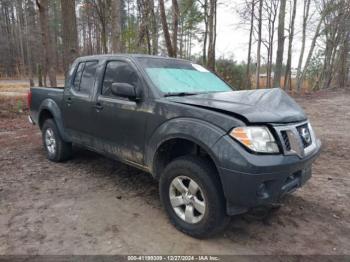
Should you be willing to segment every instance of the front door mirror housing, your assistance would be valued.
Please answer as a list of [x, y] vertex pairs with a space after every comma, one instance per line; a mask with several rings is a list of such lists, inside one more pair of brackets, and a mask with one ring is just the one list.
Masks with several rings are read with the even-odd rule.
[[136, 87], [128, 83], [112, 83], [111, 90], [112, 94], [116, 96], [121, 97], [127, 98], [130, 100], [137, 100], [138, 98], [136, 90]]

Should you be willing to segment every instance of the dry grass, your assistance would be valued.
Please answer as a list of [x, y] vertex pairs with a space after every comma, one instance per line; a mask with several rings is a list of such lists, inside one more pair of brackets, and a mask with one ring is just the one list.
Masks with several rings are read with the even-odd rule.
[[13, 89], [18, 89], [29, 88], [29, 83], [17, 83], [1, 82], [0, 80], [0, 87], [1, 91], [13, 91]]
[[0, 97], [0, 119], [7, 118], [12, 118], [22, 114], [27, 114], [28, 112], [28, 108], [26, 98], [25, 96], [4, 97]]
[[[306, 80], [305, 80], [302, 85], [301, 92], [303, 94], [307, 94], [311, 92], [311, 87], [308, 81]], [[296, 93], [297, 87], [296, 89], [297, 81], [296, 79], [292, 79], [291, 88], [292, 86], [291, 90], [287, 90], [291, 93]], [[267, 78], [260, 78], [259, 80], [259, 84], [260, 88], [266, 88], [267, 84]], [[255, 77], [252, 77], [251, 82], [254, 88], [256, 87], [255, 82], [256, 84]], [[280, 86], [280, 87], [284, 87], [284, 77], [281, 77]], [[271, 78], [271, 86], [273, 82], [273, 78]]]

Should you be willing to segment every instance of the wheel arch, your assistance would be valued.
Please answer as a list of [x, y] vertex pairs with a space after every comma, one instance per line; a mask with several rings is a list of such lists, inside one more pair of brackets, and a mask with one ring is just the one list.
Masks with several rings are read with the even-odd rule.
[[44, 100], [40, 106], [39, 110], [38, 119], [38, 125], [41, 130], [45, 120], [52, 118], [55, 123], [57, 126], [59, 132], [64, 141], [69, 142], [70, 142], [70, 139], [64, 129], [62, 116], [61, 111], [56, 102], [52, 99], [49, 98]]
[[[146, 154], [146, 163], [150, 168], [152, 174], [157, 180], [159, 177], [166, 164], [170, 162], [174, 158], [188, 154], [193, 154], [207, 157], [213, 164], [219, 175], [219, 163], [214, 153], [211, 148], [225, 133], [225, 131], [207, 122], [196, 119], [187, 119], [183, 118], [167, 122], [158, 128], [149, 141], [148, 150]], [[169, 153], [171, 158], [162, 163], [164, 161], [164, 157], [169, 157]], [[176, 152], [176, 150], [183, 150], [183, 152]]]

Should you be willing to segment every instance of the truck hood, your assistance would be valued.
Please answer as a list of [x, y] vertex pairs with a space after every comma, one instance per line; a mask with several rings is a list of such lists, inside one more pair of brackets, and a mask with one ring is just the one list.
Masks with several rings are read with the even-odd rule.
[[169, 97], [168, 99], [174, 102], [208, 109], [238, 116], [251, 123], [282, 123], [297, 122], [307, 120], [304, 112], [298, 104], [287, 94], [281, 88], [274, 88], [272, 89], [263, 89], [243, 91], [222, 92], [181, 97]]

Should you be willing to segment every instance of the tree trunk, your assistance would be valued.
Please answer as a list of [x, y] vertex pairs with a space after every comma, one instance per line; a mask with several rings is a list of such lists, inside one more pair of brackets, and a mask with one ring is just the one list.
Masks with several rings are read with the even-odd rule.
[[337, 13], [337, 15], [335, 18], [327, 19], [326, 24], [325, 22], [326, 39], [325, 60], [323, 69], [320, 80], [322, 81], [322, 88], [328, 88], [330, 85], [333, 78], [334, 73], [334, 69], [336, 54], [339, 53], [339, 46], [341, 43], [342, 38], [343, 40], [344, 31], [347, 31], [349, 27], [349, 23], [346, 23], [347, 17], [346, 9], [342, 4], [337, 7], [340, 9]]
[[36, 4], [37, 4], [39, 10], [39, 14], [41, 29], [42, 41], [44, 49], [44, 57], [45, 65], [46, 69], [45, 70], [48, 74], [49, 79], [51, 87], [56, 86], [57, 86], [56, 75], [56, 70], [54, 58], [55, 56], [54, 51], [52, 47], [52, 41], [50, 35], [49, 29], [48, 12], [48, 0], [36, 0]]
[[302, 83], [305, 77], [309, 64], [311, 60], [316, 43], [316, 41], [319, 36], [320, 31], [322, 23], [323, 23], [324, 17], [326, 15], [322, 15], [322, 16], [319, 21], [313, 38], [311, 43], [310, 48], [305, 64], [299, 81]]
[[203, 65], [206, 65], [207, 63], [207, 50], [208, 32], [209, 27], [208, 22], [208, 0], [204, 0], [203, 9], [204, 17], [204, 21], [205, 27], [204, 31], [203, 48], [202, 52], [203, 60]]
[[147, 20], [148, 12], [146, 5], [148, 4], [143, 0], [137, 0], [136, 3], [137, 3], [137, 7], [139, 20], [138, 25], [139, 23], [138, 30], [138, 35], [137, 46], [140, 51], [140, 52], [144, 52], [145, 46], [145, 40], [148, 28], [147, 29], [148, 18]]
[[62, 17], [64, 17], [63, 22], [62, 34], [63, 38], [63, 66], [65, 74], [67, 74], [70, 65], [78, 55], [78, 43], [77, 28], [75, 8], [75, 0], [61, 0], [61, 7]]
[[258, 34], [257, 53], [257, 58], [256, 77], [256, 89], [259, 89], [260, 85], [260, 74], [261, 56], [261, 51], [262, 33], [262, 14], [263, 4], [263, 0], [259, 0], [259, 8], [258, 27]]
[[340, 54], [339, 58], [340, 60], [339, 65], [339, 69], [337, 82], [339, 87], [342, 88], [346, 87], [348, 79], [349, 73], [349, 63], [350, 49], [349, 45], [350, 37], [350, 32], [346, 32], [343, 41], [342, 46], [340, 50]]
[[23, 30], [24, 25], [22, 1], [18, 0], [16, 0], [16, 10], [18, 22], [18, 34], [20, 51], [21, 67], [21, 74], [22, 76], [26, 75], [25, 64], [25, 53], [24, 49]]
[[97, 2], [94, 1], [92, 2], [94, 6], [98, 16], [100, 24], [101, 30], [99, 33], [100, 33], [100, 36], [99, 36], [101, 40], [102, 50], [103, 53], [106, 54], [108, 53], [108, 48], [107, 44], [108, 40], [107, 29], [107, 19], [109, 18], [107, 14], [108, 8], [106, 5], [111, 2], [103, 0], [97, 0]]
[[171, 39], [170, 35], [166, 18], [165, 8], [164, 4], [164, 0], [159, 0], [160, 15], [161, 19], [162, 27], [164, 35], [166, 46], [168, 53], [168, 54], [170, 57], [174, 57], [174, 53], [171, 41]]
[[20, 56], [21, 50], [20, 45], [18, 39], [19, 38], [18, 36], [19, 34], [17, 28], [18, 30], [18, 26], [16, 26], [16, 20], [15, 9], [13, 4], [10, 4], [11, 22], [10, 21], [11, 25], [10, 29], [11, 31], [12, 45], [14, 52], [13, 51], [14, 55], [15, 59], [14, 58], [15, 67], [15, 71], [17, 75], [21, 75], [22, 66], [21, 65], [21, 58], [18, 59], [18, 56]]
[[291, 73], [292, 53], [292, 49], [294, 34], [294, 28], [296, 12], [297, 0], [294, 0], [293, 3], [293, 9], [292, 14], [289, 31], [289, 37], [288, 52], [288, 56], [286, 65], [286, 69], [284, 83], [284, 89], [286, 90], [288, 87], [289, 85], [290, 91], [292, 88], [291, 77]]
[[284, 42], [285, 38], [284, 33], [285, 27], [285, 18], [286, 4], [286, 0], [281, 0], [280, 8], [279, 13], [278, 35], [278, 42], [276, 59], [275, 70], [273, 87], [279, 87], [281, 79], [283, 62], [284, 46]]
[[279, 5], [279, 1], [273, 0], [271, 3], [269, 12], [272, 14], [268, 14], [271, 16], [269, 20], [269, 43], [267, 72], [267, 88], [271, 88], [272, 80], [271, 76], [272, 72], [273, 64], [273, 57], [274, 45], [275, 25], [276, 20], [277, 16], [277, 12]]
[[172, 4], [173, 22], [173, 33], [172, 38], [173, 56], [176, 57], [177, 57], [177, 37], [178, 33], [179, 15], [180, 15], [179, 8], [177, 0], [172, 0]]
[[99, 27], [98, 22], [95, 18], [94, 20], [94, 38], [96, 42], [96, 43], [95, 47], [93, 51], [97, 53], [101, 53], [102, 51], [101, 40], [100, 25]]
[[183, 48], [184, 44], [184, 22], [182, 18], [181, 20], [180, 32], [179, 43], [179, 56], [182, 58], [184, 58]]
[[107, 40], [107, 35], [106, 26], [104, 22], [101, 25], [101, 37], [102, 49], [104, 50], [102, 50], [104, 54], [107, 54], [108, 53]]
[[121, 39], [122, 33], [122, 0], [112, 0], [111, 5], [111, 24], [112, 24], [111, 28], [112, 32], [112, 52], [117, 53], [121, 53], [122, 51], [122, 37]]
[[320, 81], [322, 81], [322, 88], [326, 88], [329, 87], [332, 78], [333, 64], [338, 44], [338, 42], [335, 38], [336, 32], [332, 32], [330, 36], [326, 37], [329, 38], [326, 40], [327, 42], [325, 53], [324, 66], [321, 74]]
[[[54, 60], [56, 69], [59, 69], [60, 67], [59, 57], [60, 53], [59, 54], [60, 49], [58, 48], [59, 46], [59, 40], [58, 42], [59, 34], [59, 22], [60, 24], [58, 12], [59, 13], [57, 0], [53, 1], [51, 0], [49, 3], [50, 7], [48, 8], [52, 9], [52, 14], [49, 14], [49, 21], [50, 25], [49, 28], [50, 36], [52, 40], [52, 49], [54, 52]], [[63, 61], [63, 56], [62, 59]]]
[[[27, 50], [29, 67], [30, 67], [29, 72], [30, 76], [32, 73], [32, 79], [34, 74], [36, 74], [37, 70], [37, 65], [38, 59], [39, 58], [34, 55], [36, 54], [38, 49], [42, 50], [40, 44], [40, 39], [39, 39], [32, 37], [38, 34], [39, 30], [39, 26], [37, 22], [37, 15], [35, 9], [35, 3], [31, 0], [27, 0], [26, 3], [26, 12], [25, 16], [27, 27], [27, 35], [26, 46]], [[34, 80], [32, 84], [34, 85]]]
[[149, 0], [150, 15], [151, 23], [151, 29], [152, 47], [152, 53], [153, 55], [157, 55], [158, 53], [158, 32], [157, 19], [155, 13], [155, 11], [154, 0]]
[[38, 63], [37, 68], [38, 84], [39, 87], [43, 86], [43, 82], [42, 71], [42, 66], [43, 65], [39, 64]]
[[28, 22], [27, 13], [24, 14], [24, 18], [25, 34], [27, 39], [26, 43], [27, 61], [27, 66], [29, 75], [29, 79], [30, 87], [33, 87], [34, 85], [33, 73], [32, 60], [32, 56], [31, 43], [29, 35], [29, 27]]
[[246, 76], [246, 80], [245, 87], [246, 89], [250, 89], [251, 87], [251, 78], [250, 74], [251, 60], [251, 55], [252, 41], [254, 26], [254, 16], [255, 4], [255, 0], [252, 0], [251, 3], [251, 8], [250, 13], [251, 11], [250, 24], [250, 31], [249, 36], [248, 53], [247, 61]]
[[216, 12], [217, 0], [210, 0], [209, 3], [209, 9], [208, 24], [209, 28], [208, 33], [209, 31], [209, 37], [207, 61], [207, 66], [210, 70], [215, 71], [215, 52], [216, 32]]
[[270, 16], [272, 15], [270, 12], [269, 17], [268, 34], [268, 39], [269, 39], [268, 43], [267, 52], [267, 57], [266, 74], [266, 88], [270, 88], [271, 84], [270, 85], [270, 80], [272, 64], [272, 60], [270, 60], [271, 55], [272, 51], [271, 48], [272, 50], [273, 41], [271, 41], [272, 29], [271, 30], [272, 24], [271, 18]]
[[309, 16], [310, 4], [311, 0], [304, 0], [303, 20], [302, 31], [302, 43], [299, 60], [298, 62], [297, 75], [297, 92], [299, 92], [302, 84], [300, 80], [301, 76], [301, 69], [303, 61], [305, 49], [306, 36], [306, 32], [307, 24]]

